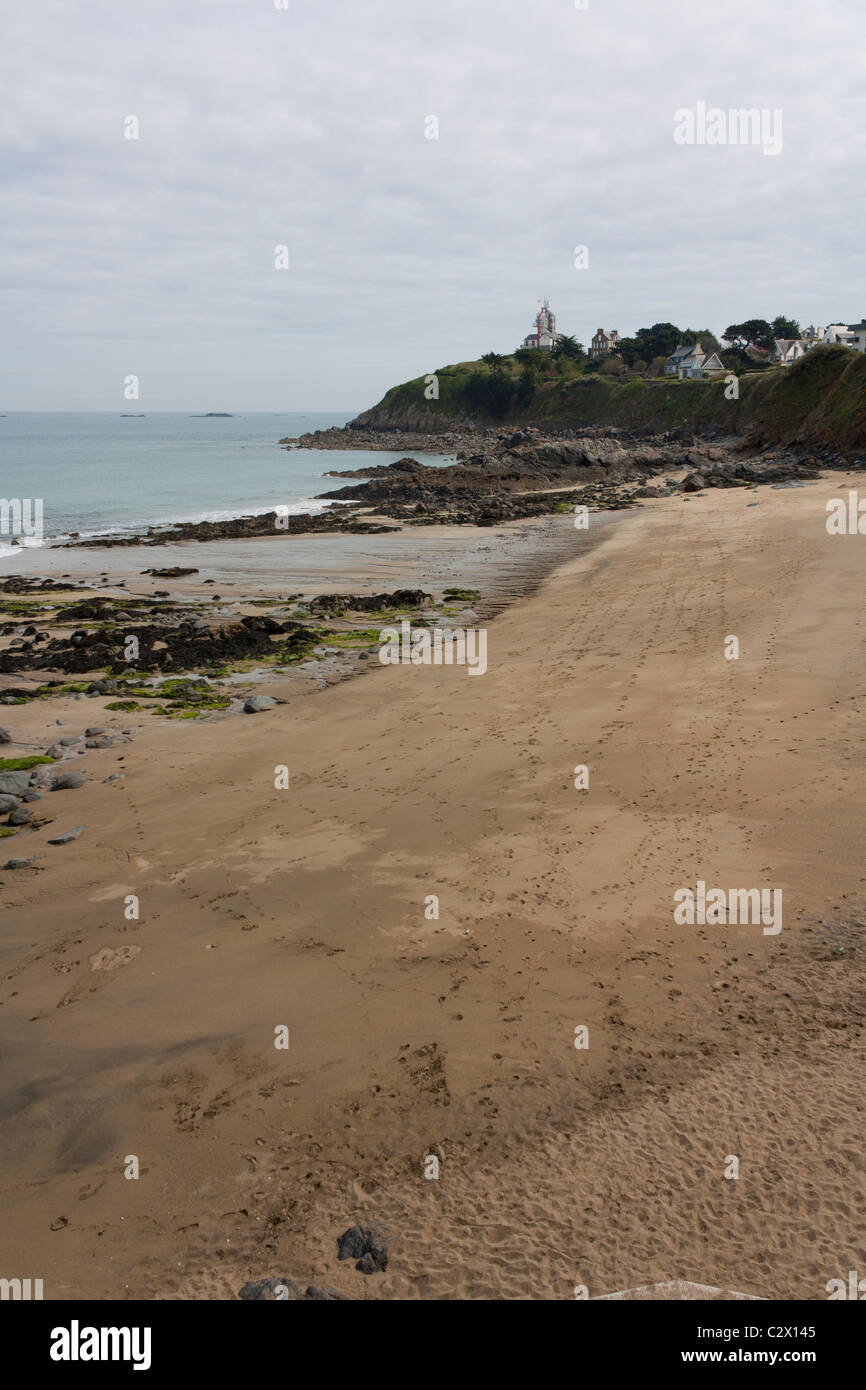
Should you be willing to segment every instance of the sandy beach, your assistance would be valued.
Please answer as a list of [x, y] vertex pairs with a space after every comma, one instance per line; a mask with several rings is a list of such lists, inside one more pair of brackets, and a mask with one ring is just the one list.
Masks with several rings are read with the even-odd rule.
[[[257, 716], [172, 721], [104, 713], [102, 699], [53, 701], [50, 717], [74, 734], [86, 724], [135, 729], [131, 742], [88, 752], [86, 786], [45, 796], [53, 824], [16, 835], [13, 853], [34, 856], [33, 868], [3, 872], [0, 1131], [4, 1263], [45, 1282], [46, 1299], [234, 1299], [244, 1282], [281, 1274], [362, 1299], [574, 1299], [678, 1278], [777, 1299], [826, 1299], [826, 1282], [864, 1264], [859, 1216], [863, 1202], [864, 830], [862, 539], [827, 535], [824, 504], [858, 482], [838, 473], [811, 487], [681, 493], [605, 520], [586, 546], [566, 515], [543, 523], [557, 568], [488, 623], [488, 672], [476, 680], [463, 667], [385, 667]], [[783, 930], [771, 936], [758, 925], [678, 925], [673, 894], [697, 883], [783, 891]], [[379, 1223], [392, 1239], [388, 1269], [369, 1276], [336, 1259], [336, 1239], [353, 1223]], [[17, 743], [45, 743], [47, 708], [35, 702], [3, 712]], [[207, 565], [202, 546], [148, 552], [148, 563]], [[424, 534], [444, 573], [467, 573], [443, 539]], [[115, 553], [90, 558], [91, 572], [139, 565]], [[73, 844], [46, 845], [68, 823], [87, 827]], [[725, 659], [729, 636], [739, 638], [739, 659]]]

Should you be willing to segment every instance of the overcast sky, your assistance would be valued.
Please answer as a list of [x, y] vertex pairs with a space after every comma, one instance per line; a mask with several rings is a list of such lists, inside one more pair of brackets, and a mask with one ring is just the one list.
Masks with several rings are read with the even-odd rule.
[[[490, 350], [512, 351], [528, 331], [540, 298], [548, 295], [560, 329], [586, 342], [599, 325], [626, 333], [659, 320], [720, 332], [729, 322], [784, 312], [808, 324], [866, 317], [864, 154], [864, 0], [587, 0], [436, 0], [48, 0], [19, 5], [7, 0], [0, 64], [3, 86], [1, 410], [356, 410], [376, 402], [390, 384]], [[674, 111], [707, 106], [782, 109], [783, 146], [777, 157], [757, 145], [676, 145]], [[139, 405], [124, 402], [123, 381], [131, 373], [141, 378]], [[589, 247], [589, 270], [574, 269], [576, 245]], [[289, 269], [274, 268], [277, 245], [289, 247]], [[138, 141], [123, 135], [130, 114], [141, 123]], [[440, 122], [437, 141], [424, 135], [431, 114]]]

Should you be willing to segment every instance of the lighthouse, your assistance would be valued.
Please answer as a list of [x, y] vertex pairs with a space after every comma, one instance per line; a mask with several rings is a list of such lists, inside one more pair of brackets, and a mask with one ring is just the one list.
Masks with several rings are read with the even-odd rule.
[[533, 331], [524, 339], [522, 344], [523, 348], [532, 348], [549, 351], [556, 346], [559, 336], [556, 332], [555, 317], [549, 306], [547, 298], [539, 302], [543, 305], [536, 315]]

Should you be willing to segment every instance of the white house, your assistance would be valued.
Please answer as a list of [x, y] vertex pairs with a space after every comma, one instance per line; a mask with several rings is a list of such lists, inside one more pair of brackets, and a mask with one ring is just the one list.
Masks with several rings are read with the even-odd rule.
[[848, 331], [848, 345], [854, 349], [861, 352], [866, 352], [866, 320], [859, 323], [850, 325]]
[[803, 339], [788, 340], [784, 339], [776, 339], [773, 360], [783, 365], [790, 365], [804, 355], [808, 349], [809, 345], [807, 341]]
[[849, 345], [849, 339], [850, 331], [848, 325], [840, 323], [835, 323], [827, 326], [821, 339], [822, 344], [841, 343], [845, 345]]

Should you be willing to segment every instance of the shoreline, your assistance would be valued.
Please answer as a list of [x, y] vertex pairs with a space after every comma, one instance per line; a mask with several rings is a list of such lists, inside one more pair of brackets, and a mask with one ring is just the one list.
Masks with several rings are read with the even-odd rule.
[[[485, 429], [465, 433], [462, 445], [449, 435], [431, 437], [441, 460], [447, 445], [456, 458], [422, 464], [407, 455], [382, 466], [370, 462], [357, 469], [327, 469], [321, 477], [358, 479], [318, 495], [309, 501], [233, 513], [226, 508], [218, 518], [154, 524], [136, 532], [133, 524], [81, 537], [74, 531], [51, 547], [63, 549], [155, 548], [190, 542], [206, 543], [232, 539], [293, 540], [305, 535], [389, 534], [408, 527], [485, 526], [572, 509], [580, 505], [595, 511], [621, 509], [647, 497], [711, 487], [747, 487], [769, 482], [817, 479], [827, 467], [859, 468], [829, 448], [816, 453], [803, 447], [764, 447], [757, 452], [743, 437], [698, 436], [683, 429], [662, 434], [608, 429]], [[387, 432], [365, 431], [357, 454], [381, 452], [396, 442]], [[325, 448], [333, 435], [352, 434], [352, 430], [327, 431], [318, 447]]]

